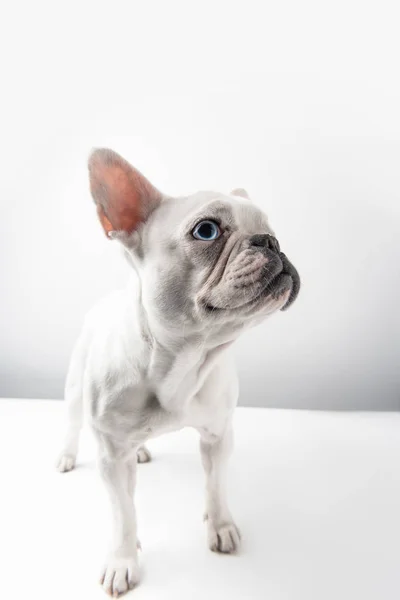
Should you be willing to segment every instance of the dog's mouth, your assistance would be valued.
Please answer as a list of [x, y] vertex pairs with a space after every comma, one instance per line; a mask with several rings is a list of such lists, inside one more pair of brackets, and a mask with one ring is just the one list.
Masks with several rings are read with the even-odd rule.
[[256, 313], [267, 307], [278, 310], [287, 310], [296, 299], [300, 289], [300, 279], [297, 271], [287, 258], [283, 253], [278, 253], [282, 263], [282, 270], [271, 279], [268, 279], [259, 293], [238, 305], [232, 307], [228, 306], [217, 306], [208, 299], [203, 299], [201, 305], [204, 312], [210, 315], [217, 315], [222, 313], [241, 314], [251, 314]]
[[202, 308], [207, 314], [214, 315], [228, 312], [233, 313], [246, 313], [260, 310], [266, 305], [270, 303], [278, 304], [283, 303], [279, 308], [282, 311], [287, 309], [294, 301], [297, 294], [295, 290], [296, 284], [288, 273], [280, 273], [267, 285], [261, 293], [238, 306], [234, 307], [218, 307], [206, 301], [202, 301]]
[[283, 275], [289, 277], [292, 283], [291, 290], [287, 301], [281, 309], [282, 311], [287, 309], [293, 304], [297, 297], [299, 293], [301, 284], [299, 275], [297, 270], [287, 258], [285, 254], [281, 252], [280, 257], [282, 261], [283, 267]]

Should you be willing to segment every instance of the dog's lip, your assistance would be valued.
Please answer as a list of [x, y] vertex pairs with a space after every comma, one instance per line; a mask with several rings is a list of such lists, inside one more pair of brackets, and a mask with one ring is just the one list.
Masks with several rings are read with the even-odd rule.
[[206, 302], [203, 302], [202, 304], [204, 309], [208, 312], [224, 311], [229, 309], [227, 309], [216, 307]]
[[[270, 297], [277, 300], [286, 293], [290, 292], [287, 300], [281, 309], [284, 310], [290, 301], [293, 287], [293, 279], [289, 273], [281, 272], [270, 282], [268, 284], [261, 293], [254, 298], [235, 308], [226, 308], [214, 306], [205, 299], [201, 303], [204, 310], [208, 313], [237, 312], [255, 305], [263, 299]], [[278, 294], [277, 289], [279, 282], [278, 280], [282, 279], [282, 276], [286, 278], [290, 278], [291, 285], [282, 289]]]
[[290, 307], [296, 299], [299, 293], [301, 286], [301, 281], [297, 270], [291, 262], [289, 261], [284, 253], [280, 253], [280, 256], [283, 263], [284, 268], [283, 272], [289, 275], [291, 279], [292, 283], [291, 291], [289, 297], [287, 301], [281, 309], [283, 311]]

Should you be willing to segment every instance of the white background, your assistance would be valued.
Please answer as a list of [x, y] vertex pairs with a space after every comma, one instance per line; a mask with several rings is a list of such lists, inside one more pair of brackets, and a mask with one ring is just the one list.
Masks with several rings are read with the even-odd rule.
[[241, 404], [323, 408], [400, 408], [400, 314], [400, 137], [399, 16], [396, 2], [231, 1], [97, 2], [14, 2], [4, 9], [0, 21], [1, 80], [0, 149], [1, 255], [0, 396], [61, 397], [69, 354], [86, 310], [105, 292], [123, 284], [127, 268], [115, 248], [102, 235], [88, 191], [85, 159], [92, 146], [110, 146], [126, 157], [163, 191], [178, 195], [205, 189], [224, 191], [243, 186], [267, 212], [283, 248], [300, 271], [304, 287], [295, 306], [240, 339], [237, 349], [242, 387]]

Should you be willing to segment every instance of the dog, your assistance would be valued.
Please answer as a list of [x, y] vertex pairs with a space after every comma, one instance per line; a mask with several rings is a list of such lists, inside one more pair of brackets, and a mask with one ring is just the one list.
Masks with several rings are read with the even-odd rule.
[[241, 536], [229, 509], [224, 483], [226, 463], [232, 449], [232, 418], [238, 397], [238, 382], [230, 348], [241, 333], [279, 310], [286, 310], [295, 300], [301, 287], [298, 272], [282, 251], [267, 218], [240, 188], [227, 195], [206, 191], [186, 197], [170, 197], [161, 193], [136, 169], [111, 149], [95, 149], [88, 162], [90, 187], [100, 222], [108, 238], [119, 242], [133, 271], [126, 290], [112, 293], [89, 312], [71, 358], [65, 386], [68, 420], [65, 444], [58, 461], [59, 472], [71, 471], [75, 465], [83, 416], [85, 412], [98, 443], [98, 467], [111, 501], [114, 524], [112, 546], [101, 580], [104, 590], [114, 597], [124, 593], [139, 583], [137, 526], [134, 501], [137, 462], [146, 462], [151, 458], [145, 444], [149, 438], [189, 426], [200, 433], [200, 451], [206, 479], [205, 517], [209, 549], [230, 554], [238, 550]]

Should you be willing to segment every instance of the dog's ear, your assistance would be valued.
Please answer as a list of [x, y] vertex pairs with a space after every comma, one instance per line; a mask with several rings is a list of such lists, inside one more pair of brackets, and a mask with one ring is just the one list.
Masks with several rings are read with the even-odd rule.
[[163, 195], [137, 170], [113, 150], [100, 148], [93, 151], [90, 156], [88, 164], [91, 193], [96, 204], [99, 218], [105, 232], [109, 237], [113, 237], [113, 232], [124, 232], [129, 234], [134, 231], [147, 219], [150, 214], [159, 204]]
[[230, 195], [237, 196], [247, 199], [251, 199], [250, 198], [248, 194], [247, 191], [242, 188], [238, 188], [233, 190]]

